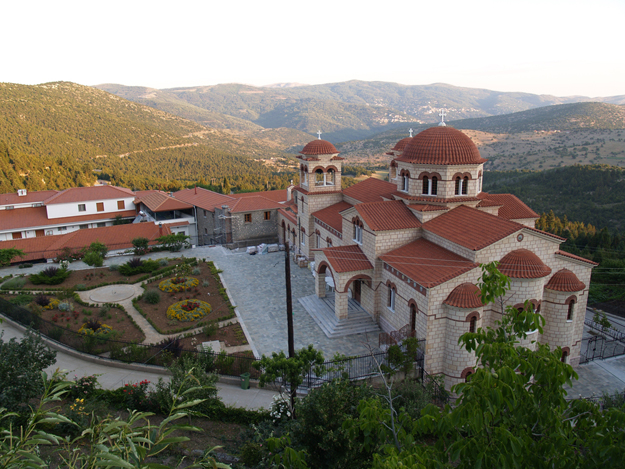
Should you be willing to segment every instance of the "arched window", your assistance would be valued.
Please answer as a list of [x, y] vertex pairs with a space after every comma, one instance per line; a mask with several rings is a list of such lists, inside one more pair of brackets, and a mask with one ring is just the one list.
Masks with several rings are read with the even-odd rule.
[[474, 333], [476, 332], [477, 318], [476, 316], [473, 316], [470, 321], [469, 326], [469, 332]]
[[568, 363], [568, 359], [570, 354], [570, 350], [569, 347], [563, 347], [562, 351], [561, 360], [564, 363]]
[[573, 319], [575, 308], [575, 300], [573, 299], [571, 299], [568, 306], [567, 321], [572, 321]]
[[334, 185], [335, 183], [335, 173], [334, 169], [328, 169], [326, 176], [326, 185]]
[[332, 241], [330, 237], [328, 237], [326, 241], [327, 243], [327, 247], [332, 247]]
[[429, 194], [429, 188], [430, 190], [429, 182], [429, 178], [426, 176], [424, 176], [423, 179], [422, 194], [426, 195]]
[[462, 190], [461, 185], [462, 187], [462, 181], [460, 177], [458, 175], [455, 179], [455, 195], [460, 195]]
[[315, 185], [319, 186], [323, 186], [324, 184], [325, 175], [322, 169], [317, 169], [315, 172]]
[[397, 167], [393, 162], [390, 164], [389, 171], [389, 179], [396, 179], [397, 175]]
[[354, 241], [359, 244], [362, 244], [362, 240], [363, 228], [362, 222], [357, 219], [353, 221], [354, 233], [353, 241]]
[[306, 233], [304, 228], [302, 226], [301, 231], [301, 245], [304, 246], [305, 246], [306, 242]]
[[473, 373], [472, 372], [468, 372], [465, 377], [465, 383], [469, 381], [470, 377]]
[[433, 195], [437, 195], [437, 188], [438, 178], [435, 176], [432, 177], [431, 185], [431, 189], [430, 194]]
[[468, 188], [469, 178], [466, 176], [465, 176], [463, 181], [462, 188], [462, 193], [463, 195], [467, 195], [468, 193]]
[[408, 192], [409, 188], [409, 175], [405, 173], [402, 179], [402, 189], [404, 192]]
[[303, 172], [303, 183], [307, 185], [308, 185], [308, 173], [306, 169], [306, 167]]
[[387, 305], [389, 309], [393, 312], [395, 312], [396, 289], [394, 285], [389, 285], [388, 288], [388, 298]]
[[318, 231], [316, 231], [316, 248], [321, 248], [321, 239], [320, 232]]

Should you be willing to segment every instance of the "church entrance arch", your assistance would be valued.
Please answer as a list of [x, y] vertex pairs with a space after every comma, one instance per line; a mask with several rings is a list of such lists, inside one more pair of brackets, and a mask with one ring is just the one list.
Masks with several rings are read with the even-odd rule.
[[363, 282], [368, 282], [370, 287], [372, 280], [370, 276], [364, 274], [360, 274], [351, 278], [346, 284], [345, 289], [346, 293], [351, 286], [352, 297], [356, 302], [361, 303], [362, 293], [362, 286]]

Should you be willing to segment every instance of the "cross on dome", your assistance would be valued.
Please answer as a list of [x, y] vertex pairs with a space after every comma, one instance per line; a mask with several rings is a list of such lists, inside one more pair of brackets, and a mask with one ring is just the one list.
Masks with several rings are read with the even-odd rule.
[[439, 124], [439, 126], [446, 126], [446, 124], [444, 120], [445, 116], [447, 115], [445, 109], [441, 109], [439, 116], [441, 117], [441, 121]]
[[317, 133], [318, 135], [318, 139], [321, 140], [321, 135], [322, 133], [319, 129]]
[[411, 128], [410, 127], [409, 132], [410, 138], [414, 137], [413, 136], [413, 129]]

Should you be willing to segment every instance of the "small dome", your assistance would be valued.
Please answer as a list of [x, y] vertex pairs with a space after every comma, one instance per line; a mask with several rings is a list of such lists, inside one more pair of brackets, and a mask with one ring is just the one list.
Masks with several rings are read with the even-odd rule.
[[405, 148], [401, 157], [402, 161], [413, 163], [441, 165], [455, 165], [478, 164], [486, 162], [481, 156], [477, 147], [470, 138], [460, 131], [450, 127], [444, 127], [440, 126], [427, 129], [414, 136]]
[[578, 277], [571, 271], [567, 269], [561, 269], [553, 275], [545, 287], [550, 290], [562, 292], [578, 292], [585, 289], [586, 285], [578, 279]]
[[551, 273], [551, 269], [543, 263], [537, 255], [526, 249], [519, 249], [510, 252], [500, 260], [498, 267], [500, 272], [512, 278], [519, 278], [532, 279], [545, 277]]
[[310, 142], [306, 145], [300, 153], [304, 155], [319, 155], [334, 154], [338, 154], [339, 152], [332, 143], [325, 140], [316, 139]]
[[480, 291], [478, 287], [471, 283], [464, 283], [459, 285], [452, 291], [444, 302], [446, 305], [462, 308], [480, 308], [484, 306], [481, 300]]
[[391, 149], [394, 151], [403, 151], [408, 144], [412, 141], [413, 137], [406, 137], [397, 142], [395, 146]]

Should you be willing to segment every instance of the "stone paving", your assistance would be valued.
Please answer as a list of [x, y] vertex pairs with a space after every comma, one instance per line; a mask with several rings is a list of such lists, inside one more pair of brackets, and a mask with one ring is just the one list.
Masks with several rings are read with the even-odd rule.
[[[242, 252], [232, 252], [220, 247], [208, 248], [207, 257], [223, 270], [222, 277], [258, 352], [265, 355], [288, 349], [287, 338], [287, 331], [284, 252], [253, 256]], [[291, 262], [291, 276], [295, 350], [311, 345], [323, 351], [326, 358], [331, 358], [336, 352], [346, 355], [361, 355], [369, 352], [364, 343], [369, 343], [377, 350], [378, 334], [360, 334], [332, 339], [328, 338], [307, 312], [297, 299], [314, 294], [314, 284], [312, 275], [309, 269], [300, 267]]]

